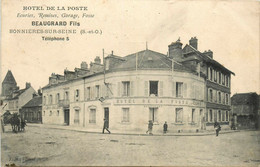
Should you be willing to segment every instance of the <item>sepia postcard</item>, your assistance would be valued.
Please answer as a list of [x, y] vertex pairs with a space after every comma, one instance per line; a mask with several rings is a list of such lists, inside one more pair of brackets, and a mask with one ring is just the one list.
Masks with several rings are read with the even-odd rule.
[[185, 1], [177, 0], [125, 0], [69, 0], [1, 0], [1, 7], [0, 107], [1, 115], [1, 167], [18, 166], [260, 166], [260, 137], [259, 36], [259, 1], [245, 1], [189, 0]]

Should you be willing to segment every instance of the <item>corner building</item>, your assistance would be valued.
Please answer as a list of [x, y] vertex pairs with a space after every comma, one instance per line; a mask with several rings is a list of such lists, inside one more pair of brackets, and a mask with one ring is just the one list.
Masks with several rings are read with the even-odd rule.
[[185, 48], [190, 45], [183, 47], [179, 40], [169, 45], [168, 56], [148, 49], [122, 57], [117, 56], [112, 53], [105, 58], [102, 65], [100, 58], [96, 57], [94, 62], [90, 64], [89, 69], [86, 62], [82, 62], [81, 67], [71, 71], [65, 70], [63, 75], [52, 74], [49, 80], [49, 84], [43, 88], [43, 123], [56, 124], [74, 126], [80, 126], [90, 130], [96, 130], [101, 131], [103, 126], [103, 118], [109, 119], [109, 127], [111, 131], [115, 130], [125, 132], [136, 131], [145, 132], [147, 129], [148, 121], [152, 120], [154, 124], [153, 129], [154, 132], [162, 132], [164, 122], [167, 121], [169, 132], [193, 132], [206, 130], [208, 125], [207, 92], [207, 68], [200, 57], [187, 55]]

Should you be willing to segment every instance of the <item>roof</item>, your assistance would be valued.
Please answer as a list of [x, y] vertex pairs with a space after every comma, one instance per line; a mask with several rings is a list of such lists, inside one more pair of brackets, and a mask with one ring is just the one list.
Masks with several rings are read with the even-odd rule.
[[231, 71], [215, 60], [214, 59], [207, 56], [203, 54], [199, 51], [193, 47], [187, 44], [186, 45], [185, 47], [189, 47], [191, 50], [199, 56], [205, 61], [221, 68], [229, 72], [234, 75], [235, 75], [235, 73]]
[[38, 107], [42, 106], [42, 96], [38, 96], [36, 97], [35, 97], [32, 99], [21, 108], [34, 107]]
[[15, 78], [14, 77], [11, 71], [9, 69], [2, 83], [12, 83], [16, 84]]
[[236, 94], [231, 97], [231, 104], [234, 105], [252, 105], [257, 104], [258, 99], [258, 95], [254, 92], [250, 93], [242, 93]]
[[[148, 50], [143, 50], [126, 56], [122, 58], [126, 61], [122, 61], [110, 69], [113, 70], [121, 70], [134, 69], [137, 67], [137, 69], [163, 69], [168, 70], [172, 69], [172, 60], [169, 58], [164, 54], [150, 50], [146, 49]], [[192, 72], [194, 72], [192, 70], [186, 67], [179, 63], [175, 62], [174, 63], [174, 69], [183, 71]], [[137, 61], [137, 65], [136, 64]]]
[[[11, 95], [7, 97], [8, 100], [17, 99], [21, 94], [25, 92], [25, 90], [29, 89], [27, 88], [23, 89], [22, 89], [14, 91]], [[14, 98], [13, 95], [13, 94], [15, 94]]]

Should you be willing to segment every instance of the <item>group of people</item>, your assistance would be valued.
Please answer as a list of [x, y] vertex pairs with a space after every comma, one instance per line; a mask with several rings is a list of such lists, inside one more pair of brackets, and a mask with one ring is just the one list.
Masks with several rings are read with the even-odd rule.
[[[153, 125], [153, 121], [151, 120], [149, 120], [148, 125], [148, 130], [145, 132], [151, 135], [154, 133], [152, 133]], [[221, 127], [219, 123], [217, 122], [214, 123], [214, 128], [216, 132], [216, 136], [220, 135], [219, 134], [219, 131], [221, 131]], [[104, 119], [104, 124], [102, 133], [104, 133], [105, 129], [109, 134], [111, 133], [109, 129], [107, 128], [109, 127], [108, 124], [108, 120], [106, 119]], [[166, 134], [168, 130], [168, 125], [166, 121], [165, 122], [163, 126], [163, 133]]]

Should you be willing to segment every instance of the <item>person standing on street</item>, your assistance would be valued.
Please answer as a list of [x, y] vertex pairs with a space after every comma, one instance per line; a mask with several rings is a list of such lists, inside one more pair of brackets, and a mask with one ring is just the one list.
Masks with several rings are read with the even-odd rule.
[[165, 123], [163, 126], [163, 131], [165, 135], [167, 132], [168, 126], [166, 120]]
[[111, 133], [108, 128], [108, 120], [106, 119], [104, 119], [104, 124], [102, 133], [104, 133], [104, 130], [106, 130], [110, 133], [109, 134]]
[[148, 133], [152, 135], [152, 133], [153, 124], [152, 120], [149, 120], [148, 127], [148, 131], [147, 129], [146, 133], [150, 132]]
[[220, 129], [221, 130], [220, 124], [216, 121], [214, 124], [214, 128], [216, 131], [216, 136], [220, 135], [219, 134]]

